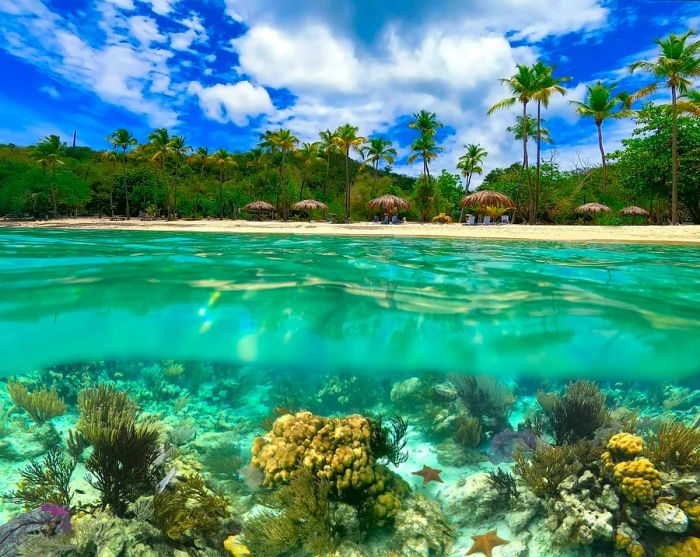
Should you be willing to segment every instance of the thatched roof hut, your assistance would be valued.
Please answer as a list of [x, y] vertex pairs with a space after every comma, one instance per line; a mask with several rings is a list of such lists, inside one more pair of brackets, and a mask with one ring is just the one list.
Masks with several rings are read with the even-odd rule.
[[620, 210], [620, 213], [625, 215], [632, 216], [648, 216], [649, 212], [641, 207], [635, 206], [630, 206], [624, 208]]
[[373, 209], [379, 209], [390, 212], [401, 210], [408, 210], [410, 206], [407, 201], [393, 194], [388, 194], [376, 198], [369, 201], [368, 208]]
[[311, 199], [306, 199], [293, 204], [291, 207], [292, 210], [308, 211], [315, 210], [320, 210], [325, 211], [329, 208], [327, 205], [319, 201]]
[[461, 199], [460, 205], [464, 207], [474, 207], [483, 208], [487, 207], [514, 208], [515, 206], [514, 202], [508, 196], [492, 190], [482, 190], [468, 195]]
[[271, 204], [267, 202], [258, 200], [250, 203], [244, 206], [244, 210], [260, 212], [267, 211], [274, 211], [275, 207]]
[[594, 214], [597, 213], [608, 212], [612, 210], [609, 207], [599, 203], [594, 202], [588, 203], [580, 206], [575, 209], [575, 213], [590, 213]]

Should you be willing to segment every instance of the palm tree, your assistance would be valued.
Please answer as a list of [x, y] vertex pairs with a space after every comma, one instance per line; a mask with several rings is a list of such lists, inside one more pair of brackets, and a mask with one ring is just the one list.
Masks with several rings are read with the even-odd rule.
[[42, 139], [37, 145], [34, 150], [34, 154], [46, 174], [47, 169], [52, 171], [52, 182], [50, 187], [53, 209], [53, 218], [57, 218], [57, 204], [58, 190], [56, 182], [56, 167], [65, 165], [59, 158], [66, 148], [66, 143], [61, 141], [60, 136], [52, 134]]
[[678, 117], [679, 109], [687, 108], [682, 103], [679, 108], [678, 97], [685, 95], [693, 83], [692, 79], [700, 75], [700, 40], [687, 41], [696, 35], [695, 31], [691, 30], [682, 35], [671, 34], [668, 38], [655, 40], [659, 48], [659, 54], [655, 61], [640, 61], [633, 63], [630, 67], [630, 73], [639, 70], [652, 74], [656, 82], [645, 87], [627, 99], [627, 109], [631, 101], [651, 94], [663, 85], [671, 89], [672, 123], [672, 224], [679, 224], [678, 207], [678, 189], [679, 167], [678, 140]]
[[[167, 147], [168, 152], [174, 156], [175, 162], [175, 169], [178, 174], [180, 173], [184, 162], [188, 154], [192, 151], [192, 147], [186, 145], [186, 138], [183, 136], [172, 136]], [[174, 178], [172, 189], [174, 197], [173, 206], [176, 214], [177, 212], [177, 190], [178, 180]], [[167, 216], [170, 216], [169, 211]]]
[[288, 129], [278, 129], [271, 137], [272, 144], [280, 151], [281, 157], [280, 183], [277, 194], [276, 205], [279, 211], [280, 195], [280, 189], [282, 193], [282, 210], [283, 218], [286, 220], [288, 216], [287, 211], [287, 204], [288, 186], [286, 168], [286, 158], [289, 153], [293, 153], [299, 141], [297, 137]]
[[304, 142], [302, 146], [296, 153], [302, 164], [304, 171], [300, 189], [299, 200], [303, 200], [303, 192], [305, 184], [310, 172], [314, 168], [312, 167], [323, 160], [319, 155], [319, 143], [308, 143]]
[[227, 167], [235, 167], [236, 163], [229, 152], [223, 148], [219, 148], [211, 157], [211, 159], [219, 170], [219, 195], [220, 215], [220, 219], [223, 219], [223, 194], [224, 172]]
[[325, 203], [327, 185], [329, 177], [330, 161], [331, 154], [338, 152], [338, 146], [334, 139], [334, 132], [328, 129], [319, 133], [319, 137], [321, 138], [319, 150], [326, 158], [326, 167], [325, 178], [323, 184], [323, 200]]
[[[515, 124], [506, 128], [509, 133], [513, 134], [515, 140], [522, 141], [525, 131], [525, 127], [529, 130], [537, 127], [537, 119], [528, 115], [527, 119], [528, 121], [526, 127], [522, 115], [517, 115]], [[540, 121], [539, 133], [541, 142], [549, 144], [553, 144], [554, 142], [548, 129], [542, 126], [546, 121], [542, 118]]]
[[629, 95], [625, 92], [614, 93], [617, 84], [606, 85], [599, 81], [594, 86], [587, 86], [587, 93], [584, 102], [576, 101], [569, 101], [579, 116], [593, 118], [597, 128], [599, 149], [601, 154], [603, 190], [605, 193], [607, 185], [607, 167], [603, 140], [602, 127], [605, 120], [612, 119], [621, 119], [629, 117], [636, 113], [624, 107]]
[[409, 127], [420, 130], [421, 135], [426, 135], [433, 136], [438, 128], [442, 128], [443, 124], [437, 121], [437, 117], [435, 113], [429, 112], [425, 110], [421, 110], [420, 112], [413, 114], [413, 120], [409, 123]]
[[200, 180], [203, 179], [205, 170], [211, 158], [207, 147], [198, 147], [193, 154], [190, 155], [188, 161], [189, 159], [190, 164], [199, 166], [199, 172]]
[[[102, 153], [101, 158], [102, 160], [111, 162], [113, 169], [113, 175], [116, 170], [117, 152], [112, 150], [107, 150]], [[110, 216], [114, 217], [113, 202], [113, 179], [110, 182], [110, 198], [109, 202], [110, 206]]]
[[529, 200], [531, 207], [529, 212], [530, 216], [530, 222], [534, 224], [532, 205], [534, 202], [534, 195], [529, 168], [529, 163], [527, 147], [529, 132], [527, 108], [528, 103], [532, 100], [539, 89], [539, 85], [537, 76], [533, 68], [522, 64], [518, 64], [516, 73], [509, 78], [504, 78], [500, 79], [501, 83], [506, 85], [512, 95], [496, 103], [489, 108], [487, 114], [491, 114], [497, 110], [510, 107], [519, 102], [522, 104], [522, 116], [524, 124], [523, 135], [523, 167], [527, 177]]
[[351, 190], [349, 170], [350, 151], [353, 150], [361, 155], [362, 151], [362, 145], [366, 142], [366, 138], [358, 135], [359, 128], [348, 123], [342, 125], [335, 131], [333, 141], [339, 148], [345, 157], [345, 173], [346, 179], [345, 198], [346, 220], [349, 224], [351, 218], [350, 209], [350, 196]]
[[481, 174], [483, 171], [482, 165], [484, 158], [488, 155], [487, 151], [478, 144], [468, 144], [463, 146], [466, 150], [465, 154], [458, 159], [457, 169], [459, 169], [465, 178], [465, 193], [468, 193], [471, 180], [474, 174]]
[[556, 78], [553, 76], [554, 66], [549, 66], [539, 60], [532, 68], [535, 75], [536, 83], [536, 89], [533, 99], [537, 101], [537, 127], [536, 172], [535, 199], [532, 208], [535, 214], [532, 218], [535, 219], [539, 205], [539, 199], [541, 176], [541, 144], [542, 140], [541, 127], [541, 109], [543, 105], [546, 110], [549, 105], [552, 96], [557, 93], [562, 95], [566, 95], [566, 89], [560, 84], [571, 80], [571, 77], [566, 77]]
[[377, 137], [368, 139], [368, 145], [364, 146], [362, 150], [362, 154], [365, 159], [362, 165], [364, 167], [369, 163], [373, 169], [373, 178], [376, 183], [379, 164], [383, 161], [390, 165], [393, 164], [397, 155], [397, 150], [392, 147], [393, 142], [382, 137]]
[[430, 178], [429, 163], [436, 158], [443, 148], [438, 146], [433, 136], [422, 132], [420, 137], [414, 140], [411, 146], [411, 150], [414, 151], [407, 159], [408, 163], [412, 163], [420, 157], [422, 158], [423, 166], [423, 173], [428, 179]]
[[151, 147], [156, 153], [152, 157], [153, 162], [160, 159], [162, 168], [164, 169], [169, 150], [170, 140], [170, 136], [168, 130], [164, 128], [158, 128], [148, 135], [148, 137]]
[[138, 142], [134, 136], [125, 128], [120, 128], [115, 130], [108, 139], [113, 147], [122, 149], [123, 163], [126, 161], [126, 153], [129, 148], [138, 144]]

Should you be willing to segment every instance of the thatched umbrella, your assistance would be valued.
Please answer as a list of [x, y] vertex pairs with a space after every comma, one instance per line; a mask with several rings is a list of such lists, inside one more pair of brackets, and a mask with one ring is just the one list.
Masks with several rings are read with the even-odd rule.
[[311, 210], [321, 210], [325, 213], [329, 207], [327, 205], [319, 201], [311, 199], [305, 199], [294, 204], [291, 206], [291, 210], [304, 211], [308, 212], [309, 218], [309, 223], [311, 220]]
[[588, 203], [580, 206], [575, 209], [575, 213], [591, 213], [593, 216], [593, 222], [595, 223], [597, 213], [610, 212], [611, 210], [610, 208], [604, 205], [599, 203], [594, 202], [592, 203]]
[[260, 221], [261, 213], [264, 212], [275, 212], [275, 207], [267, 202], [258, 200], [250, 203], [244, 206], [245, 210], [256, 212], [258, 213], [258, 218]]
[[400, 210], [408, 210], [410, 206], [407, 201], [393, 194], [388, 194], [373, 199], [368, 202], [368, 208], [373, 209], [380, 209], [390, 213], [397, 212]]
[[515, 204], [508, 196], [492, 190], [482, 190], [465, 196], [465, 197], [460, 200], [460, 205], [464, 207], [475, 207], [482, 208], [489, 207], [510, 208], [514, 208]]
[[633, 219], [637, 216], [641, 217], [642, 219], [649, 216], [649, 212], [641, 207], [635, 206], [629, 206], [620, 210], [621, 214], [633, 217]]

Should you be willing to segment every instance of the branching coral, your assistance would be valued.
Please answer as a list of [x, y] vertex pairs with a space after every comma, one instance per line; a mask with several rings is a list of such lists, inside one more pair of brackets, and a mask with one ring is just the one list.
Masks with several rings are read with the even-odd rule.
[[113, 385], [100, 384], [95, 388], [87, 388], [80, 392], [78, 399], [79, 420], [76, 429], [86, 438], [89, 443], [93, 445], [93, 440], [101, 436], [105, 428], [112, 427], [121, 422], [131, 423], [135, 421], [137, 408], [135, 404], [128, 397], [128, 393], [119, 391]]
[[260, 512], [244, 523], [242, 537], [246, 546], [254, 548], [256, 557], [276, 557], [284, 554], [293, 549], [302, 549], [304, 554], [315, 555], [328, 554], [336, 544], [332, 526], [329, 497], [331, 485], [328, 481], [315, 479], [308, 471], [301, 471], [291, 479], [289, 484], [277, 490], [269, 496], [261, 500], [262, 504], [270, 509]]
[[548, 447], [540, 446], [527, 458], [523, 453], [517, 452], [513, 455], [515, 462], [513, 469], [514, 474], [519, 477], [532, 491], [541, 496], [555, 496], [558, 492], [557, 488], [560, 483], [571, 474], [575, 474], [581, 468], [578, 463], [570, 461], [570, 451], [563, 447]]
[[376, 420], [370, 420], [370, 447], [374, 457], [378, 462], [383, 460], [396, 466], [404, 462], [408, 459], [408, 452], [404, 450], [406, 446], [406, 435], [408, 427], [408, 422], [397, 415], [390, 417], [387, 426], [384, 425], [383, 416], [380, 415]]
[[36, 391], [29, 391], [25, 385], [15, 381], [8, 381], [7, 386], [7, 390], [15, 405], [26, 411], [37, 425], [41, 425], [52, 418], [65, 414], [67, 409], [65, 403], [58, 395], [55, 388], [49, 389], [43, 387]]
[[210, 537], [217, 533], [222, 527], [222, 522], [229, 516], [227, 500], [222, 496], [207, 489], [201, 476], [197, 474], [193, 474], [178, 482], [174, 489], [167, 489], [155, 495], [153, 501], [153, 520], [156, 526], [170, 539], [179, 541], [186, 537], [194, 538], [199, 536]]
[[545, 414], [549, 431], [552, 435], [557, 445], [573, 443], [581, 439], [593, 439], [596, 431], [607, 424], [610, 418], [610, 414], [605, 405], [605, 397], [594, 383], [586, 381], [578, 381], [567, 386], [563, 397], [553, 393], [538, 392], [537, 399]]
[[70, 429], [68, 431], [68, 435], [66, 439], [66, 444], [68, 452], [75, 462], [78, 462], [81, 458], [84, 451], [88, 444], [86, 439], [79, 431]]
[[679, 422], [663, 422], [659, 428], [656, 434], [649, 439], [647, 454], [657, 464], [664, 469], [675, 469], [695, 471], [700, 469], [700, 428], [691, 427]]
[[459, 416], [456, 421], [455, 429], [453, 435], [454, 440], [463, 447], [470, 449], [478, 447], [482, 439], [482, 427], [480, 421], [476, 418], [469, 416]]
[[503, 470], [499, 467], [494, 471], [488, 472], [488, 481], [496, 490], [498, 494], [498, 502], [503, 505], [508, 505], [512, 499], [516, 498], [518, 494], [515, 477], [507, 471]]
[[51, 449], [41, 461], [31, 460], [27, 466], [19, 470], [21, 479], [15, 490], [3, 495], [3, 497], [23, 506], [26, 512], [46, 503], [51, 503], [67, 509], [71, 507], [72, 495], [69, 487], [70, 479], [75, 468], [75, 462], [65, 458], [64, 453], [59, 449]]

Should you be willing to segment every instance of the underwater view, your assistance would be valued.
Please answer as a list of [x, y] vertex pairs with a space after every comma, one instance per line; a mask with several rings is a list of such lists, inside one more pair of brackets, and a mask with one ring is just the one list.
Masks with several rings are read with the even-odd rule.
[[5, 229], [0, 232], [0, 541], [0, 556], [142, 556], [381, 557], [698, 556], [700, 547], [700, 251], [691, 246], [550, 243], [398, 238], [300, 237], [145, 232]]

